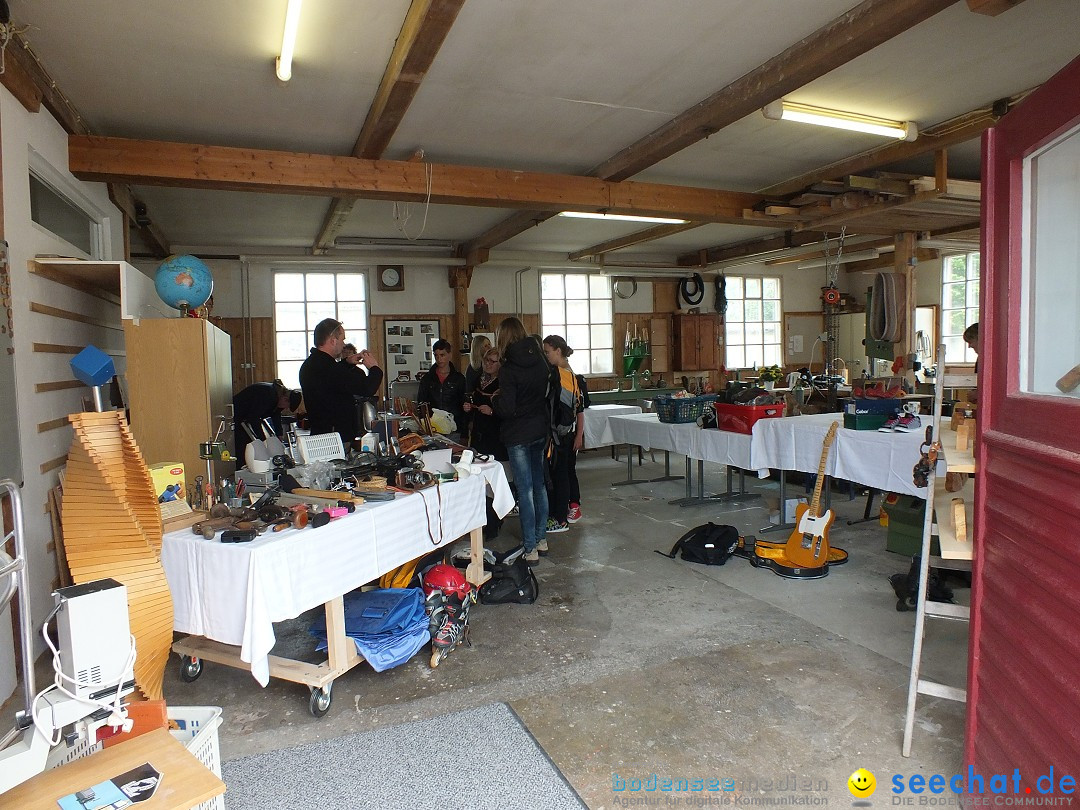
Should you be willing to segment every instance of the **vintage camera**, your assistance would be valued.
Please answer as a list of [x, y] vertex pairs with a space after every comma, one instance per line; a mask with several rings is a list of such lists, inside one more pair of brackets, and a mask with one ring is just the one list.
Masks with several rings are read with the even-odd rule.
[[397, 472], [396, 481], [396, 485], [399, 489], [416, 490], [427, 488], [433, 486], [437, 483], [435, 476], [422, 470], [408, 469], [404, 469]]

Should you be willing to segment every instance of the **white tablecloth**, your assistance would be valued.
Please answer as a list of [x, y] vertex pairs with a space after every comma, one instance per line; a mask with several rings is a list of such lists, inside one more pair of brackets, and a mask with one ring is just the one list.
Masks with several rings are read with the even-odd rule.
[[751, 469], [751, 435], [716, 429], [699, 429], [690, 456], [695, 459], [729, 465], [742, 469]]
[[611, 416], [640, 414], [642, 410], [641, 406], [634, 405], [612, 404], [592, 405], [584, 411], [583, 442], [584, 448], [589, 449], [597, 448], [615, 444], [609, 421]]
[[[485, 476], [475, 476], [408, 495], [400, 495], [392, 502], [363, 504], [355, 512], [318, 529], [289, 530], [260, 536], [251, 543], [229, 544], [206, 540], [185, 528], [163, 536], [162, 562], [172, 595], [175, 631], [203, 636], [240, 648], [240, 659], [250, 664], [254, 678], [265, 687], [270, 677], [267, 657], [275, 642], [273, 622], [287, 620], [349, 592], [400, 565], [486, 524]], [[500, 490], [506, 487], [505, 476], [492, 472], [496, 485], [496, 501], [500, 503]]]
[[854, 481], [879, 490], [926, 497], [926, 490], [916, 488], [912, 479], [912, 471], [920, 457], [920, 447], [925, 437], [925, 429], [933, 420], [922, 415], [922, 428], [910, 433], [849, 430], [843, 427], [843, 414], [832, 413], [759, 420], [753, 427], [750, 466], [755, 469], [767, 468], [816, 472], [819, 465], [825, 435], [833, 422], [840, 422], [840, 427], [826, 462], [825, 472], [834, 478]]
[[613, 438], [615, 443], [636, 445], [646, 449], [660, 449], [688, 456], [692, 454], [697, 435], [702, 431], [695, 423], [681, 424], [668, 424], [659, 422], [659, 416], [655, 412], [642, 414], [610, 417], [609, 422]]

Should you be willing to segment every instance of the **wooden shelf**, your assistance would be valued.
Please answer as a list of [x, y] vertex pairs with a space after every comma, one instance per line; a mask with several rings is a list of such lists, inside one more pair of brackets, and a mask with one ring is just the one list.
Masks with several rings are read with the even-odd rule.
[[971, 474], [975, 473], [975, 462], [971, 448], [960, 450], [955, 445], [955, 432], [946, 430], [942, 434], [943, 451], [945, 455], [946, 467], [949, 472], [967, 473]]
[[[937, 476], [935, 480], [934, 502], [935, 518], [941, 558], [946, 559], [973, 560], [972, 531], [974, 510], [975, 480], [969, 478], [962, 489], [956, 492], [947, 492], [945, 488], [945, 476]], [[966, 537], [958, 538], [954, 529], [952, 503], [954, 498], [963, 498], [965, 511]]]
[[59, 283], [111, 302], [116, 304], [120, 304], [122, 264], [117, 262], [83, 261], [68, 259], [47, 259], [43, 258], [32, 261], [30, 267], [31, 272]]

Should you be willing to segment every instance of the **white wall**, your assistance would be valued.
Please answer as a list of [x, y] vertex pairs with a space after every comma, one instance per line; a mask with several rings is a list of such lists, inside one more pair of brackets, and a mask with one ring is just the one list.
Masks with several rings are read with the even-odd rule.
[[[28, 273], [27, 261], [38, 255], [80, 256], [78, 250], [31, 222], [28, 177], [31, 149], [48, 168], [52, 180], [62, 185], [61, 191], [80, 204], [103, 215], [104, 245], [103, 259], [122, 259], [123, 241], [121, 217], [108, 199], [106, 186], [79, 182], [67, 170], [67, 135], [46, 110], [33, 114], [25, 110], [6, 89], [0, 89], [0, 132], [2, 136], [4, 235], [9, 245], [18, 416], [3, 413], [4, 429], [19, 431], [24, 483], [21, 492], [24, 511], [33, 622], [36, 627], [52, 607], [52, 583], [57, 574], [56, 558], [46, 549], [52, 538], [50, 523], [44, 509], [49, 489], [57, 483], [57, 471], [39, 474], [39, 465], [66, 453], [72, 440], [70, 427], [38, 433], [36, 423], [80, 411], [84, 388], [35, 395], [33, 383], [45, 380], [62, 380], [71, 378], [67, 355], [33, 353], [32, 342], [79, 344], [86, 342], [86, 326], [29, 312], [31, 299], [57, 307], [105, 317], [119, 317], [115, 308], [101, 301], [99, 312], [85, 295]], [[0, 701], [10, 695], [14, 687], [14, 646], [6, 613], [0, 624]], [[117, 341], [100, 349], [120, 348], [123, 333], [103, 334], [99, 342]]]

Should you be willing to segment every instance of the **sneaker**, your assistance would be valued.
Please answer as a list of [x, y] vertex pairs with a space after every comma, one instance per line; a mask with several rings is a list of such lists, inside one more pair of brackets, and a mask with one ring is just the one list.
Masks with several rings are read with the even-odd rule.
[[562, 522], [558, 521], [554, 518], [549, 517], [547, 524], [546, 533], [550, 534], [553, 533], [558, 533], [567, 532], [569, 528], [569, 524], [566, 522]]
[[907, 413], [902, 414], [899, 418], [894, 430], [900, 432], [912, 432], [921, 429], [921, 420], [919, 416]]
[[880, 427], [878, 429], [879, 432], [892, 432], [897, 429], [900, 422], [900, 413], [895, 413], [887, 419], [885, 423]]
[[582, 517], [580, 505], [576, 503], [571, 503], [568, 511], [567, 522], [573, 524], [579, 521]]
[[523, 558], [528, 565], [533, 565], [538, 564], [539, 560], [539, 552], [535, 549], [534, 550], [525, 552]]
[[547, 555], [549, 551], [548, 543], [546, 539], [541, 539], [538, 543], [536, 547], [536, 551], [542, 556]]

